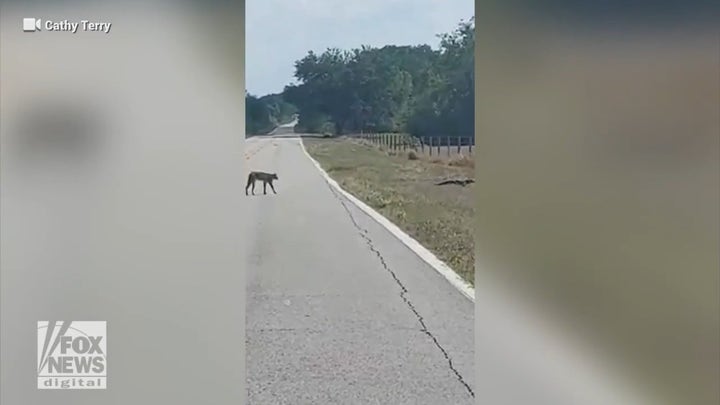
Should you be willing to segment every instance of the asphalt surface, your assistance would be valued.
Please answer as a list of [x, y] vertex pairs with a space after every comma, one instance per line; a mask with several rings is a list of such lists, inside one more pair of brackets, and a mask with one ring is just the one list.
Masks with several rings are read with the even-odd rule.
[[278, 194], [262, 195], [262, 184], [256, 187], [256, 196], [248, 196], [246, 222], [247, 257], [246, 356], [248, 400], [252, 404], [473, 404], [473, 304], [391, 234], [333, 190], [302, 151], [299, 137], [288, 135], [248, 138], [245, 147], [247, 169], [275, 172], [280, 176], [275, 185]]

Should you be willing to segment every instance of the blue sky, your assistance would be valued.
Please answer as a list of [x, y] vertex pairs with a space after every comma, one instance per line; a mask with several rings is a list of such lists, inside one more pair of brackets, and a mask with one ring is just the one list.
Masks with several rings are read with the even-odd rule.
[[436, 34], [452, 31], [462, 18], [466, 20], [474, 15], [474, 0], [469, 0], [246, 0], [246, 87], [249, 92], [256, 95], [281, 92], [285, 85], [293, 82], [294, 62], [306, 55], [309, 50], [321, 52], [330, 47], [349, 49], [363, 45], [380, 46], [388, 44], [405, 45], [426, 43], [434, 47], [439, 43]]

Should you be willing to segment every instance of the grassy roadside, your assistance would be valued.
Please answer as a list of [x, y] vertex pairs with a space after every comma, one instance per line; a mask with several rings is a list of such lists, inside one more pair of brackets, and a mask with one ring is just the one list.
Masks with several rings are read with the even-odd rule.
[[324, 139], [312, 138], [303, 140], [308, 151], [343, 188], [375, 209], [417, 240], [472, 284], [474, 280], [474, 259], [473, 222], [474, 208], [472, 203], [473, 185], [462, 187], [455, 185], [435, 186], [436, 181], [452, 177], [473, 177], [472, 161], [455, 157], [451, 161], [439, 159], [430, 160], [421, 156], [417, 159], [408, 159], [408, 153], [393, 154], [361, 141], [342, 137]]

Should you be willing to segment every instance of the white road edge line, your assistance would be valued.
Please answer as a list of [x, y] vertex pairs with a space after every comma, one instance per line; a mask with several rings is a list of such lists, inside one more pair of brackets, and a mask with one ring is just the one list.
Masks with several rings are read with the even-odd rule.
[[453, 286], [467, 298], [474, 303], [475, 301], [475, 291], [473, 287], [459, 276], [455, 271], [412, 237], [403, 231], [396, 225], [369, 206], [345, 190], [333, 179], [328, 174], [321, 166], [306, 150], [302, 137], [298, 137], [301, 148], [306, 156], [316, 167], [327, 182], [366, 214], [372, 218], [381, 225], [404, 244], [431, 267], [440, 274]]
[[[536, 314], [518, 303], [507, 300], [508, 294], [502, 300], [498, 290], [490, 288], [491, 280], [486, 280], [482, 295], [484, 312], [501, 314], [502, 318], [513, 322], [503, 322], [504, 327], [515, 328], [513, 336], [521, 340], [517, 346], [524, 350], [533, 347], [535, 353], [542, 353], [539, 361], [536, 354], [527, 364], [533, 365], [533, 370], [537, 371], [538, 364], [544, 364], [543, 369], [537, 373], [547, 386], [553, 384], [582, 397], [589, 395], [599, 404], [613, 403], [640, 404], [645, 405], [660, 402], [641, 399], [640, 394], [624, 384], [624, 380], [615, 377], [620, 373], [610, 372], [602, 367], [608, 365], [595, 363], [598, 359], [593, 356], [587, 357], [587, 350], [576, 341], [566, 339], [570, 338], [548, 326], [543, 326]], [[396, 237], [447, 280], [452, 285], [471, 301], [475, 303], [475, 289], [432, 253], [386, 218], [339, 186], [307, 151], [303, 142], [302, 137], [298, 137], [301, 148], [329, 184]], [[571, 376], [572, 384], [566, 376], [560, 382], [552, 377], [558, 375]], [[550, 365], [556, 368], [554, 373], [546, 372]], [[578, 389], [566, 389], [568, 384]]]

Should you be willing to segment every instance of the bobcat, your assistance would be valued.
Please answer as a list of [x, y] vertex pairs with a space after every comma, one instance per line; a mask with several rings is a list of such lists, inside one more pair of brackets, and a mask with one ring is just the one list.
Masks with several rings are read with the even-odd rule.
[[274, 188], [273, 184], [273, 180], [278, 180], [278, 175], [274, 173], [256, 172], [254, 171], [249, 173], [245, 191], [248, 196], [248, 188], [252, 187], [252, 194], [255, 195], [254, 190], [256, 181], [262, 181], [264, 194], [267, 194], [266, 190], [268, 183], [273, 191], [273, 193], [277, 194]]

